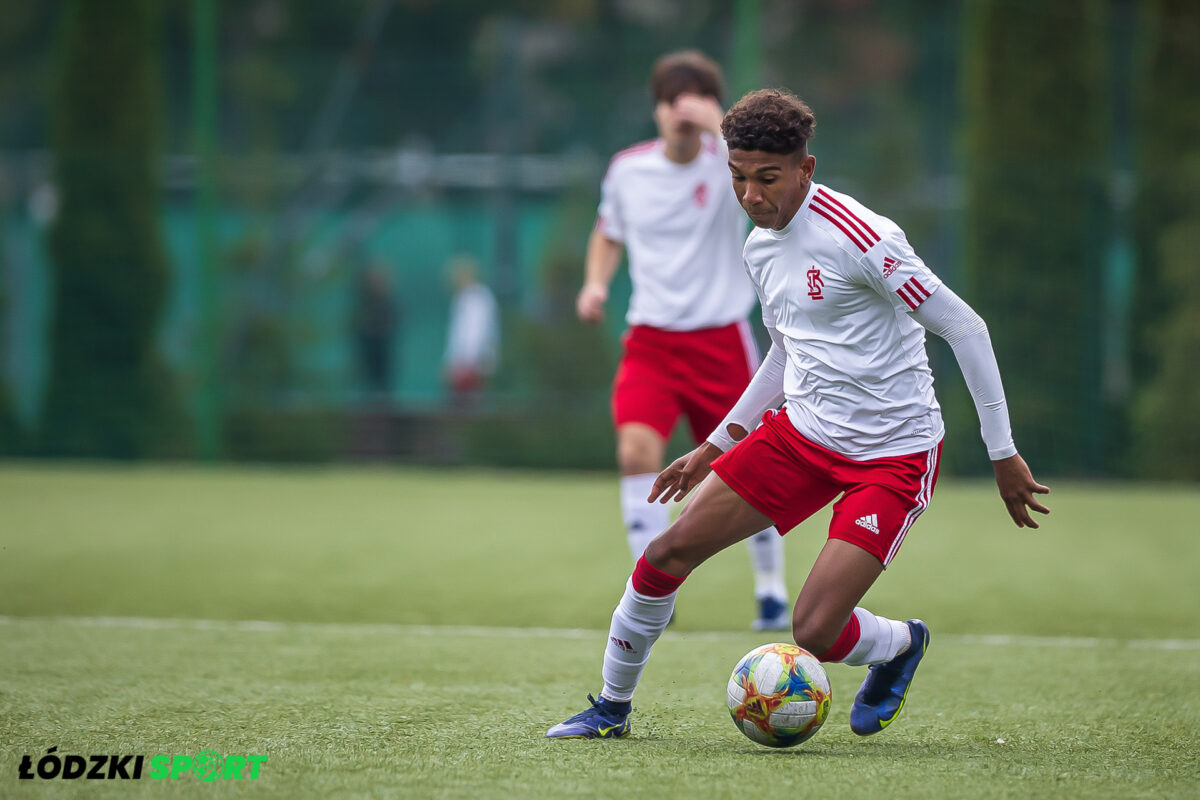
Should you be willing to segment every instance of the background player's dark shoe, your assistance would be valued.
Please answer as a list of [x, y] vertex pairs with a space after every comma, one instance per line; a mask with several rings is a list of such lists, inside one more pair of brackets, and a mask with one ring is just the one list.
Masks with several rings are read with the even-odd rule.
[[622, 738], [629, 735], [631, 728], [628, 718], [631, 708], [630, 702], [619, 703], [602, 698], [598, 700], [589, 694], [588, 697], [591, 707], [550, 728], [546, 734], [546, 738]]
[[766, 596], [758, 600], [759, 608], [759, 617], [752, 622], [752, 629], [757, 631], [776, 630], [790, 630], [792, 626], [791, 610], [784, 601], [774, 597]]
[[864, 736], [879, 732], [893, 722], [903, 709], [906, 696], [916, 670], [928, 647], [930, 640], [929, 627], [921, 620], [914, 619], [907, 622], [912, 642], [907, 650], [890, 661], [873, 665], [869, 669], [869, 673], [856, 696], [850, 712], [850, 725], [854, 733]]

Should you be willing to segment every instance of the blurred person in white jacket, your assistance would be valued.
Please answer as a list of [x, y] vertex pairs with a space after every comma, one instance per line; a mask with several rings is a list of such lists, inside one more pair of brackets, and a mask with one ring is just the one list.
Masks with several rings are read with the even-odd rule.
[[472, 403], [485, 388], [498, 367], [500, 334], [498, 305], [491, 290], [479, 280], [476, 261], [468, 257], [458, 257], [451, 263], [450, 272], [455, 291], [451, 304], [446, 344], [443, 360], [443, 376], [456, 403]]

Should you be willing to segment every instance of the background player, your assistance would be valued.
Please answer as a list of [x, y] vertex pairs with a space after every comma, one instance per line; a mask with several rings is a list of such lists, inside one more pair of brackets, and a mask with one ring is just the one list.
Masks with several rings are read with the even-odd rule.
[[[943, 428], [924, 345], [925, 329], [943, 337], [951, 346], [974, 400], [1001, 496], [1017, 526], [1038, 527], [1027, 509], [1049, 513], [1034, 496], [1050, 490], [1036, 483], [1013, 442], [1000, 377], [985, 323], [922, 263], [897, 225], [846, 196], [812, 181], [816, 161], [806, 150], [816, 120], [807, 105], [790, 93], [766, 90], [748, 94], [729, 111], [722, 124], [735, 193], [756, 227], [745, 244], [745, 263], [758, 293], [773, 344], [763, 364], [737, 404], [706, 442], [662, 471], [650, 495], [665, 502], [700, 486], [680, 518], [647, 547], [613, 616], [604, 659], [601, 700], [547, 732], [548, 737], [617, 737], [629, 734], [630, 700], [653, 645], [668, 621], [679, 585], [701, 562], [772, 521], [785, 533], [837, 497], [827, 540], [796, 600], [791, 624], [794, 640], [822, 660], [872, 666], [850, 709], [851, 729], [859, 735], [877, 733], [897, 718], [931, 635], [921, 620], [898, 621], [878, 616], [857, 605], [891, 560], [935, 490]], [[780, 389], [787, 395], [785, 410], [770, 412]], [[762, 413], [762, 424], [734, 446]]]
[[[584, 284], [577, 298], [577, 314], [585, 323], [602, 321], [610, 284], [627, 249], [632, 287], [622, 359], [614, 381], [611, 407], [616, 431], [622, 513], [634, 562], [670, 521], [668, 507], [645, 501], [657, 473], [662, 469], [668, 440], [680, 415], [686, 417], [695, 442], [707, 435], [738, 398], [758, 364], [758, 355], [746, 317], [755, 299], [740, 260], [746, 222], [729, 187], [726, 149], [720, 134], [723, 77], [717, 64], [696, 50], [664, 55], [653, 67], [651, 81], [659, 138], [624, 149], [613, 158], [603, 181], [598, 220], [588, 244]], [[762, 530], [748, 541], [756, 576], [757, 629], [786, 629], [789, 625], [782, 538], [765, 522]]]

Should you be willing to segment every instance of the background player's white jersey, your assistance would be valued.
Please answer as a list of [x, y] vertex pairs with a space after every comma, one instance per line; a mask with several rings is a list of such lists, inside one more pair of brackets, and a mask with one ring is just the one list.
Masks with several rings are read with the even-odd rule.
[[812, 182], [804, 203], [783, 231], [754, 228], [744, 248], [745, 263], [762, 303], [764, 322], [781, 332], [787, 352], [784, 386], [789, 418], [802, 435], [820, 445], [858, 460], [925, 451], [935, 446], [945, 432], [924, 345], [925, 329], [908, 315], [941, 286], [941, 282], [916, 256], [899, 226], [844, 195]]
[[691, 330], [721, 326], [746, 318], [755, 300], [741, 263], [746, 220], [731, 186], [724, 142], [705, 136], [699, 155], [687, 164], [678, 164], [667, 159], [661, 138], [628, 148], [614, 156], [603, 182], [598, 224], [604, 236], [626, 244], [633, 290], [626, 318], [629, 325], [642, 324], [670, 330]]

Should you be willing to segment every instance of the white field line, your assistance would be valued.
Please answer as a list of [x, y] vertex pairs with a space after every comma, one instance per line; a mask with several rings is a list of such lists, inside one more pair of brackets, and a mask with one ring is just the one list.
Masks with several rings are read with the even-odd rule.
[[[0, 626], [20, 626], [24, 627], [61, 626], [150, 630], [189, 630], [255, 633], [314, 632], [372, 634], [394, 636], [449, 636], [488, 637], [495, 636], [558, 639], [588, 639], [605, 637], [605, 631], [577, 629], [489, 627], [479, 626], [370, 623], [317, 623], [126, 617], [24, 617], [0, 616]], [[955, 644], [1004, 647], [1101, 648], [1125, 648], [1143, 650], [1191, 651], [1200, 650], [1200, 639], [1138, 639], [1128, 640], [1109, 638], [1002, 635], [946, 634], [938, 637], [939, 641]], [[667, 631], [663, 638], [668, 640], [715, 641], [752, 635], [748, 632], [679, 632]]]

